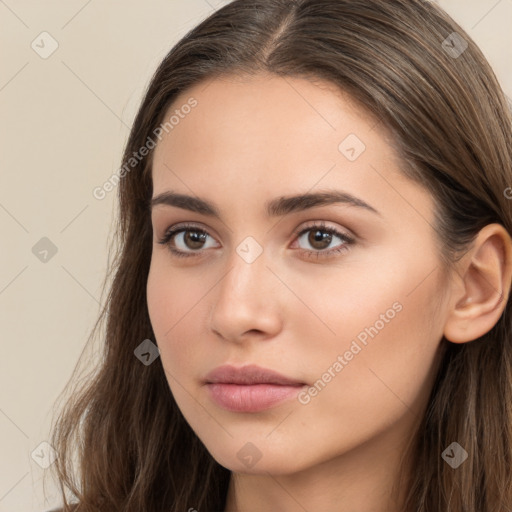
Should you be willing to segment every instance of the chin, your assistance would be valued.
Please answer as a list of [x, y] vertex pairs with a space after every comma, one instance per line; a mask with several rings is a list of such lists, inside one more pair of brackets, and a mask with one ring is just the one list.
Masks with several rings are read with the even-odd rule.
[[294, 450], [286, 447], [281, 444], [281, 449], [276, 449], [268, 444], [263, 447], [263, 442], [239, 441], [232, 440], [229, 445], [221, 446], [217, 443], [215, 447], [211, 449], [207, 446], [208, 451], [219, 464], [232, 472], [250, 474], [264, 474], [282, 475], [295, 473], [307, 467], [307, 462], [294, 455]]

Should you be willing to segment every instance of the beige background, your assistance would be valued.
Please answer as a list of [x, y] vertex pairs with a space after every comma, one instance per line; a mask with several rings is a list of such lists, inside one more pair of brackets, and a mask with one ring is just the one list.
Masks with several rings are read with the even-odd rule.
[[[0, 43], [3, 50], [0, 73], [1, 142], [0, 223], [2, 242], [0, 254], [0, 315], [2, 332], [0, 362], [0, 512], [43, 511], [59, 504], [53, 485], [46, 488], [47, 500], [43, 497], [42, 478], [44, 471], [36, 461], [48, 461], [49, 450], [46, 445], [52, 405], [70, 377], [98, 313], [107, 261], [107, 250], [117, 189], [99, 201], [92, 196], [93, 187], [101, 186], [119, 167], [122, 147], [149, 76], [169, 49], [186, 31], [227, 1], [203, 0], [153, 0], [149, 2], [98, 0], [35, 1], [0, 0]], [[512, 98], [512, 0], [443, 0], [438, 2], [471, 34], [490, 61], [508, 96]], [[44, 263], [31, 250], [45, 236], [57, 249], [55, 256], [49, 253]], [[57, 50], [45, 59], [40, 56], [51, 49], [58, 42]]]

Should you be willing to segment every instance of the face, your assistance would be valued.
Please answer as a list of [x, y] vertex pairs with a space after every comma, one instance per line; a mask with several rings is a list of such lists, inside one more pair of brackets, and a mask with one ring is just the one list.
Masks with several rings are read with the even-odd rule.
[[[440, 261], [435, 244], [433, 200], [428, 192], [401, 174], [397, 157], [383, 126], [327, 82], [259, 75], [246, 78], [226, 77], [203, 83], [180, 94], [165, 117], [181, 113], [156, 146], [152, 170], [153, 198], [161, 197], [152, 208], [154, 242], [147, 291], [149, 314], [169, 386], [183, 415], [214, 458], [231, 471], [284, 473], [298, 471], [339, 457], [367, 444], [385, 440], [388, 450], [397, 450], [425, 405], [434, 377], [443, 329], [445, 288], [440, 277]], [[256, 384], [241, 390], [241, 386], [204, 384], [208, 373], [224, 363], [239, 367], [251, 364], [273, 370], [299, 384], [291, 387]], [[196, 197], [208, 202], [217, 216], [203, 208], [193, 212], [190, 202], [161, 199], [166, 192]], [[325, 194], [309, 200], [276, 201], [306, 194]], [[224, 405], [215, 398], [214, 388], [230, 402]], [[273, 402], [268, 396], [282, 391], [283, 398]], [[178, 230], [164, 243], [160, 243], [171, 230]], [[334, 202], [326, 199], [328, 194], [341, 196]]]

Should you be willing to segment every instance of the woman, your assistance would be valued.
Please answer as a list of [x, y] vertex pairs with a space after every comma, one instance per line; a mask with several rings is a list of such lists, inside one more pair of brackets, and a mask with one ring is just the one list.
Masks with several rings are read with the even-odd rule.
[[512, 354], [509, 299], [512, 269], [510, 186], [512, 182], [512, 120], [506, 98], [485, 58], [470, 37], [435, 4], [422, 0], [236, 0], [204, 20], [170, 51], [153, 77], [132, 128], [119, 175], [119, 252], [113, 266], [115, 276], [102, 318], [107, 321], [103, 362], [81, 392], [72, 396], [54, 426], [52, 444], [60, 455], [55, 465], [62, 489], [74, 495], [63, 511], [244, 511], [272, 510], [490, 512], [512, 508], [511, 449]]

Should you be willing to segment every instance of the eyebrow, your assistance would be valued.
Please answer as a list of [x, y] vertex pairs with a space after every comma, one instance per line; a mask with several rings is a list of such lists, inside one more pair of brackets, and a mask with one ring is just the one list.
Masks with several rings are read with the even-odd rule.
[[[270, 217], [274, 217], [283, 216], [295, 212], [302, 211], [316, 207], [333, 204], [345, 204], [364, 209], [378, 215], [382, 215], [376, 209], [361, 199], [347, 192], [336, 190], [323, 191], [325, 192], [308, 193], [291, 196], [282, 196], [269, 201], [265, 205], [266, 214]], [[171, 191], [167, 191], [157, 195], [151, 199], [150, 204], [151, 211], [157, 205], [173, 206], [208, 216], [221, 218], [220, 212], [214, 204], [202, 198], [181, 194]]]

